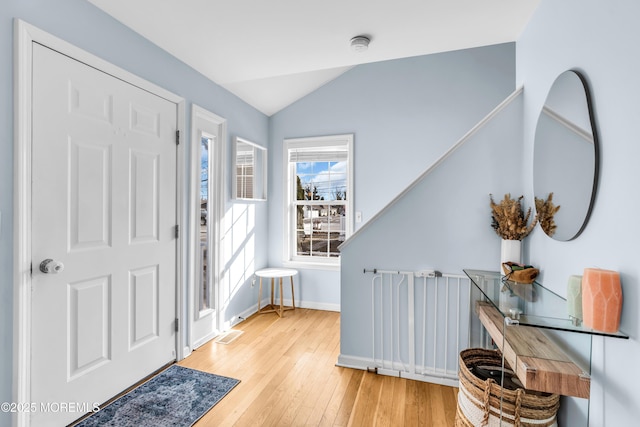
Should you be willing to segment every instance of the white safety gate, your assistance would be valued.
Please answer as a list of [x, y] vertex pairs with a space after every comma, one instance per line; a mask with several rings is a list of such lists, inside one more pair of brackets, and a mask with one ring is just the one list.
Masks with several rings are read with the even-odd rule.
[[483, 328], [471, 324], [479, 323], [471, 313], [472, 286], [466, 275], [442, 274], [433, 270], [410, 271], [370, 270], [365, 269], [363, 273], [373, 273], [371, 298], [372, 324], [372, 357], [374, 365], [368, 368], [380, 374], [397, 376], [457, 387], [459, 351], [472, 346], [472, 330], [476, 329], [482, 334], [479, 341], [485, 341]]

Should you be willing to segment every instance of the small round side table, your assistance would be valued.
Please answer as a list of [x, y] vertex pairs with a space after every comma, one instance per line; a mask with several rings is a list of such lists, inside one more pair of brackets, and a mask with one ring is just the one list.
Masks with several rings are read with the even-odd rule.
[[[275, 312], [281, 318], [286, 310], [295, 310], [295, 302], [293, 277], [298, 274], [298, 270], [287, 268], [265, 268], [255, 272], [255, 275], [260, 278], [258, 302], [258, 313], [266, 313]], [[261, 308], [262, 290], [262, 278], [271, 278], [271, 286], [270, 305]], [[290, 277], [291, 288], [292, 306], [284, 306], [283, 301], [283, 278]], [[276, 278], [279, 279], [280, 304], [277, 307], [274, 302], [274, 282]]]

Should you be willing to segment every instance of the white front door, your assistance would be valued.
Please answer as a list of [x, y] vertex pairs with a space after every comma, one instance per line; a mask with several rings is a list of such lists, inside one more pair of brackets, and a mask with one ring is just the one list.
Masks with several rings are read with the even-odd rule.
[[[33, 111], [32, 158], [32, 249], [31, 400], [42, 408], [41, 403], [52, 402], [51, 411], [37, 411], [32, 414], [32, 425], [63, 425], [83, 415], [77, 411], [61, 410], [55, 405], [102, 403], [169, 362], [175, 360], [176, 276], [176, 153], [177, 105], [171, 102], [34, 42], [32, 99]], [[58, 273], [41, 273], [39, 264], [47, 258], [63, 264]]]

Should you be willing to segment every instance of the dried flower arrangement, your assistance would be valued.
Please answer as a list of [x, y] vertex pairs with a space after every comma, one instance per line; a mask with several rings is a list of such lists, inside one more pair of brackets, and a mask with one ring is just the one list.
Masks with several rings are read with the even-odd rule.
[[533, 229], [537, 222], [538, 218], [536, 215], [529, 225], [527, 224], [531, 215], [531, 208], [528, 209], [525, 214], [523, 210], [522, 203], [523, 196], [513, 200], [508, 192], [498, 205], [495, 203], [490, 193], [490, 204], [492, 212], [492, 227], [501, 238], [507, 240], [523, 240]]
[[549, 194], [546, 200], [539, 198], [535, 197], [535, 204], [538, 220], [543, 230], [547, 235], [551, 237], [555, 233], [556, 229], [556, 225], [554, 221], [554, 216], [556, 212], [560, 209], [560, 205], [555, 206], [552, 200], [553, 198], [553, 193], [549, 193]]

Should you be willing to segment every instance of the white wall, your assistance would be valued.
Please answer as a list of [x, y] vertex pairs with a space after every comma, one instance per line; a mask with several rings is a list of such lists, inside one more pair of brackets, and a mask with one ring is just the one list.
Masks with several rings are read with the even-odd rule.
[[[272, 117], [270, 129], [269, 176], [269, 263], [275, 266], [282, 265], [283, 257], [282, 237], [283, 229], [283, 189], [282, 140], [287, 138], [354, 133], [355, 171], [355, 210], [362, 212], [364, 224], [415, 179], [466, 132], [514, 89], [514, 44], [506, 44], [362, 65], [354, 68]], [[304, 301], [340, 307], [340, 275], [338, 271], [300, 270], [301, 289], [295, 291]], [[370, 246], [367, 251], [378, 251]], [[363, 224], [355, 224], [357, 229]]]
[[556, 77], [566, 69], [577, 69], [586, 75], [593, 95], [595, 117], [600, 137], [600, 179], [592, 216], [583, 234], [571, 242], [557, 242], [538, 232], [528, 239], [529, 262], [541, 267], [541, 280], [545, 284], [565, 296], [568, 275], [581, 273], [585, 267], [597, 267], [620, 271], [624, 298], [621, 330], [630, 335], [630, 340], [599, 338], [593, 340], [592, 382], [590, 426], [622, 426], [637, 425], [640, 414], [640, 395], [636, 392], [640, 374], [637, 364], [640, 359], [640, 345], [638, 341], [640, 296], [638, 289], [640, 273], [640, 250], [636, 240], [640, 234], [638, 185], [640, 174], [637, 161], [640, 157], [637, 123], [640, 116], [640, 57], [638, 53], [640, 3], [634, 0], [567, 0], [561, 1], [543, 0], [517, 44], [517, 82], [525, 85], [524, 125], [526, 193], [531, 196], [533, 139], [537, 118], [548, 91]]
[[[13, 287], [13, 227], [15, 220], [13, 213], [13, 19], [19, 18], [175, 93], [186, 99], [186, 134], [184, 140], [188, 154], [191, 103], [195, 103], [228, 120], [227, 153], [231, 153], [230, 139], [237, 134], [263, 146], [267, 145], [268, 118], [233, 95], [108, 16], [84, 0], [1, 0], [0, 5], [0, 212], [1, 216], [0, 235], [0, 402], [11, 402], [12, 379]], [[251, 268], [266, 266], [266, 205], [261, 203], [245, 208], [229, 201], [230, 189], [227, 181], [225, 198], [228, 219], [225, 236], [229, 244], [225, 253], [224, 293], [228, 298], [224, 301], [228, 317], [253, 307], [257, 301], [257, 290], [250, 287]], [[10, 413], [0, 413], [0, 425], [10, 425]], [[248, 238], [247, 225], [249, 221], [253, 227]], [[251, 214], [243, 216], [243, 209]]]

